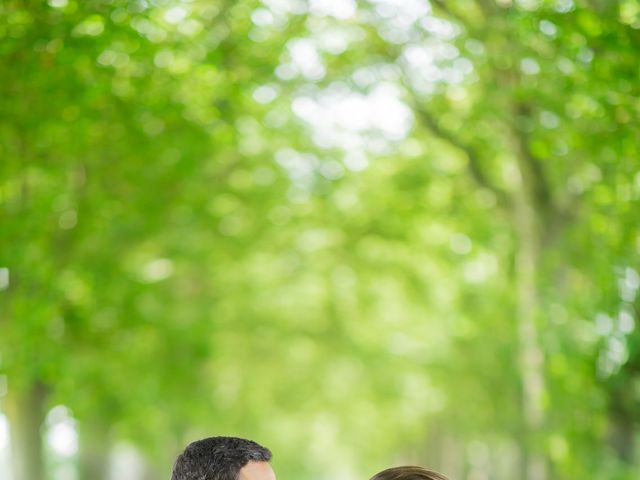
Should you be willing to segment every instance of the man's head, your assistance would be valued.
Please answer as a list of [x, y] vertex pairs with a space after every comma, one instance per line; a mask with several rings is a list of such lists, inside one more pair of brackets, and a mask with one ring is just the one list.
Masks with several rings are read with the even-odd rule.
[[373, 476], [370, 480], [448, 480], [444, 475], [416, 466], [401, 466], [387, 469], [380, 472]]
[[232, 437], [211, 437], [190, 443], [176, 460], [172, 475], [172, 480], [275, 480], [275, 475], [269, 463], [272, 456], [271, 451], [253, 441]]

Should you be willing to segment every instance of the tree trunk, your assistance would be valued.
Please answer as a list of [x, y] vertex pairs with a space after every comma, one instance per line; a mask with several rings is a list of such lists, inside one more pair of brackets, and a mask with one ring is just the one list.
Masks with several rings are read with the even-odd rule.
[[633, 378], [637, 378], [640, 371], [640, 358], [638, 352], [633, 352], [627, 362], [614, 378], [610, 379], [607, 388], [609, 399], [608, 415], [609, 419], [608, 439], [619, 460], [625, 464], [630, 466], [635, 464], [636, 431], [638, 426], [638, 416], [637, 399], [633, 389], [629, 385]]
[[625, 415], [618, 413], [614, 413], [610, 418], [610, 424], [609, 441], [620, 461], [627, 465], [634, 465], [635, 435], [635, 424], [631, 415]]
[[547, 478], [545, 457], [540, 452], [538, 436], [543, 427], [544, 416], [542, 404], [542, 398], [544, 390], [543, 355], [539, 340], [537, 321], [539, 309], [539, 300], [537, 282], [538, 268], [540, 257], [540, 234], [538, 228], [538, 219], [533, 194], [534, 187], [529, 183], [532, 179], [523, 170], [521, 165], [521, 185], [514, 197], [515, 229], [517, 240], [517, 249], [515, 257], [516, 297], [517, 303], [516, 307], [521, 375], [524, 437], [522, 474], [526, 480], [544, 480]]
[[45, 476], [45, 466], [41, 430], [46, 414], [46, 405], [47, 389], [40, 381], [35, 382], [23, 388], [9, 388], [7, 399], [7, 411], [11, 433], [12, 461], [15, 480], [43, 480]]
[[147, 461], [145, 461], [144, 467], [141, 480], [154, 480], [166, 477], [166, 473], [160, 472], [157, 466], [151, 464]]
[[80, 441], [79, 460], [79, 480], [108, 480], [109, 476], [111, 441], [108, 426], [99, 421], [84, 420], [79, 423], [79, 437]]

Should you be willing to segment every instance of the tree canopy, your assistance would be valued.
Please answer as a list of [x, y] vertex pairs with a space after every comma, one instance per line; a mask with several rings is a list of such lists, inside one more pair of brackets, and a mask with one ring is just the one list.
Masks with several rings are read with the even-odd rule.
[[[189, 440], [215, 434], [250, 436], [272, 448], [279, 477], [362, 479], [394, 463], [425, 464], [458, 479], [633, 479], [640, 473], [637, 444], [640, 420], [640, 302], [640, 162], [637, 157], [640, 105], [640, 3], [636, 0], [366, 0], [47, 0], [6, 0], [0, 4], [0, 411], [9, 419], [14, 480], [108, 479], [110, 452], [126, 441], [144, 456], [148, 476], [166, 476], [174, 457]], [[56, 459], [45, 442], [47, 427], [63, 406], [74, 421], [80, 449], [66, 460]]]

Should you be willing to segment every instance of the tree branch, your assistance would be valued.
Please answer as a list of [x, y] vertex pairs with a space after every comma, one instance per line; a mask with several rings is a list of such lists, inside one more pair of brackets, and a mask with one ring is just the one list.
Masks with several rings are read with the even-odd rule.
[[525, 183], [530, 183], [531, 189], [530, 193], [538, 209], [543, 213], [549, 215], [555, 215], [556, 210], [547, 178], [542, 165], [540, 161], [534, 156], [529, 147], [529, 139], [525, 129], [521, 127], [520, 123], [522, 118], [527, 118], [531, 116], [531, 110], [529, 106], [523, 103], [517, 103], [514, 108], [515, 120], [512, 130], [518, 152], [518, 156], [521, 167], [522, 174], [529, 177], [529, 182], [525, 178]]
[[505, 207], [510, 203], [507, 195], [489, 179], [481, 165], [480, 155], [474, 147], [464, 142], [458, 137], [451, 132], [443, 128], [431, 113], [414, 101], [413, 106], [414, 111], [425, 126], [434, 134], [465, 153], [468, 159], [468, 169], [471, 176], [478, 185], [490, 191], [495, 195], [500, 206]]
[[[475, 35], [487, 29], [481, 26], [486, 24], [490, 12], [486, 4], [481, 1], [476, 3], [479, 15], [472, 13], [471, 18], [469, 16], [454, 10], [451, 7], [451, 2], [447, 2], [446, 0], [431, 0], [431, 3], [434, 9], [447, 16], [451, 20], [459, 22], [467, 31], [469, 33]], [[470, 13], [468, 9], [465, 13]]]

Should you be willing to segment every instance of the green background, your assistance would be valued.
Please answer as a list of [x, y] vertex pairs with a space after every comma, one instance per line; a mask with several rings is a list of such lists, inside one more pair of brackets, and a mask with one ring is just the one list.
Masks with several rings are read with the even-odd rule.
[[0, 1], [0, 458], [4, 475], [11, 463], [15, 480], [168, 479], [173, 459], [190, 440], [214, 434], [246, 435], [272, 448], [279, 479], [364, 479], [392, 464], [415, 463], [441, 470], [457, 480], [633, 479], [640, 475], [638, 448], [640, 412], [640, 258], [639, 64], [640, 4], [637, 0], [432, 0], [263, 0], [137, 0]]

